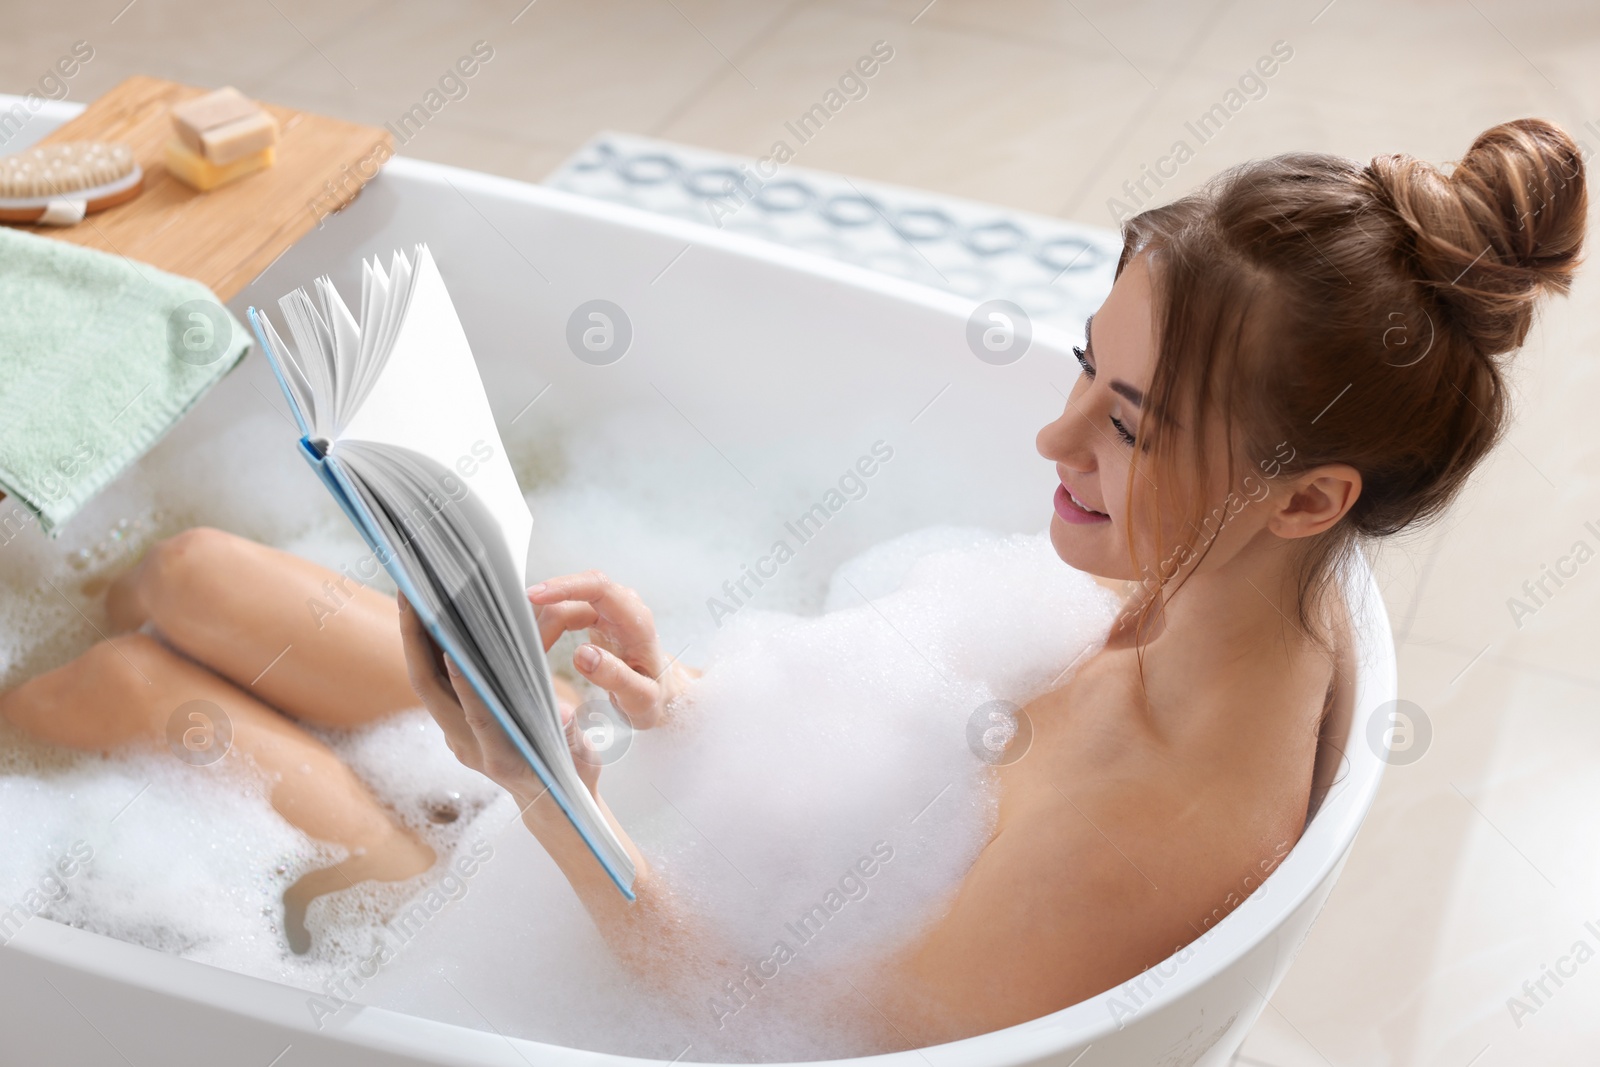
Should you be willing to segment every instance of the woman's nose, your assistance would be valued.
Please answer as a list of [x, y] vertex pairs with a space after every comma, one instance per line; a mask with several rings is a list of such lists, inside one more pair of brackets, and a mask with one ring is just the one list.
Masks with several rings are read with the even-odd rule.
[[1060, 416], [1040, 430], [1036, 439], [1037, 450], [1045, 458], [1085, 473], [1093, 470], [1095, 464], [1085, 420], [1070, 399]]

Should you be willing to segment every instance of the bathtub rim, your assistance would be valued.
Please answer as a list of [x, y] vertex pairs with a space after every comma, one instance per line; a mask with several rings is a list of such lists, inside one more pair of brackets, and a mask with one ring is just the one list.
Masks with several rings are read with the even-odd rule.
[[[855, 289], [864, 290], [965, 320], [982, 300], [804, 249], [780, 244], [755, 235], [728, 230], [611, 201], [573, 193], [550, 186], [397, 154], [388, 160], [370, 184], [390, 179], [473, 190], [555, 208], [566, 212], [711, 247], [740, 256], [842, 282]], [[1021, 359], [1033, 358], [1035, 350], [1047, 351], [1069, 361], [1074, 373], [1078, 366], [1070, 354], [1071, 346], [1082, 339], [1081, 331], [1030, 318], [1032, 344]], [[240, 307], [247, 292], [279, 262], [275, 260], [227, 304]], [[308, 277], [282, 281], [285, 290], [312, 281]], [[341, 216], [337, 212], [324, 221], [333, 222]], [[1001, 373], [1007, 364], [993, 367]]]
[[[1376, 578], [1365, 555], [1359, 555], [1345, 588], [1361, 595], [1354, 612], [1360, 659], [1345, 755], [1348, 762], [1294, 848], [1246, 901], [1218, 923], [1174, 974], [1138, 1005], [1139, 1014], [1158, 1012], [1205, 986], [1262, 944], [1332, 876], [1345, 861], [1379, 787], [1386, 761], [1362, 743], [1366, 725], [1382, 702], [1396, 697], [1396, 668], [1392, 634]], [[316, 993], [165, 954], [38, 918], [4, 948], [229, 1014], [248, 1017], [311, 1037], [338, 1037], [399, 1054], [423, 1051], [441, 1063], [482, 1063], [509, 1041], [513, 1048], [550, 1059], [616, 1065], [716, 1064], [720, 1061], [662, 1060], [598, 1052], [498, 1034], [377, 1007], [357, 1006], [348, 1022], [318, 1032], [299, 1013], [261, 1009], [266, 998], [226, 995], [258, 983], [278, 991], [284, 1005]], [[977, 301], [817, 254], [615, 203], [460, 168], [397, 156], [387, 163], [379, 179], [453, 184], [718, 248], [790, 269], [819, 275], [964, 320]], [[1069, 1048], [1091, 1044], [1122, 1028], [1105, 1005], [1125, 984], [1040, 1018], [973, 1037], [924, 1048], [826, 1062], [866, 1067], [923, 1067], [937, 1055], [965, 1064], [977, 1052], [992, 1067], [1021, 1067]], [[1035, 323], [1033, 344], [1062, 356], [1074, 339], [1058, 327]], [[463, 1049], [484, 1050], [478, 1058], [462, 1058]], [[1143, 974], [1168, 964], [1171, 955]]]

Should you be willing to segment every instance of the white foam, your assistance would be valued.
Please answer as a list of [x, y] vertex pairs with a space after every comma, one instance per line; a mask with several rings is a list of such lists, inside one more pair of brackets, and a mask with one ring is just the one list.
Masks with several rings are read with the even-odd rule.
[[[856, 507], [853, 543], [878, 545], [843, 563], [843, 530], [829, 529], [720, 620], [706, 604], [819, 490], [775, 460], [762, 468], [772, 505], [756, 505], [698, 439], [680, 448], [663, 425], [632, 419], [570, 431], [561, 444], [512, 444], [536, 517], [536, 556], [551, 574], [599, 565], [643, 592], [669, 648], [707, 671], [673, 726], [641, 735], [601, 779], [606, 797], [666, 883], [727, 938], [734, 961], [755, 964], [784, 940], [796, 955], [749, 1005], [718, 1020], [713, 1004], [739, 972], [690, 974], [689, 1011], [637, 989], [605, 948], [552, 862], [518, 823], [510, 797], [454, 761], [432, 719], [415, 711], [362, 731], [322, 735], [398, 817], [436, 847], [442, 864], [412, 883], [332, 894], [311, 907], [312, 954], [290, 954], [282, 930], [281, 891], [303, 872], [336, 859], [273, 813], [260, 782], [184, 765], [161, 752], [66, 758], [0, 739], [0, 909], [45, 885], [48, 917], [308, 990], [307, 1016], [336, 1027], [350, 999], [571, 1046], [672, 1059], [692, 1045], [691, 1059], [811, 1059], [864, 1052], [863, 1019], [819, 1015], [840, 964], [881, 954], [933, 915], [986, 840], [995, 810], [991, 772], [966, 746], [967, 717], [995, 698], [1022, 704], [1052, 684], [1110, 625], [1113, 596], [1056, 559], [1045, 538], [944, 527], [904, 533], [905, 516]], [[283, 439], [283, 426], [264, 408], [259, 417], [185, 431], [192, 439], [160, 448], [95, 503], [63, 544], [21, 535], [0, 550], [0, 623], [0, 685], [86, 648], [99, 602], [80, 588], [85, 577], [123, 565], [157, 537], [206, 522], [286, 547], [336, 569], [365, 551]], [[58, 892], [51, 866], [78, 840], [93, 848], [93, 860]], [[828, 917], [812, 937], [790, 929], [820, 905]], [[61, 561], [84, 547], [93, 551], [83, 570]], [[870, 858], [871, 878], [851, 874]]]
[[[463, 1022], [468, 1006], [510, 1033], [636, 1055], [675, 1056], [692, 1044], [696, 1058], [813, 1058], [861, 1053], [871, 1009], [852, 1020], [832, 1008], [827, 1027], [816, 1027], [827, 991], [818, 980], [844, 962], [879, 955], [933, 915], [988, 838], [995, 802], [990, 771], [966, 745], [967, 717], [993, 699], [1027, 703], [1106, 632], [1115, 599], [1086, 576], [1060, 564], [1043, 536], [1004, 536], [972, 530], [935, 529], [902, 536], [842, 567], [826, 596], [832, 611], [820, 616], [750, 610], [719, 631], [708, 650], [706, 672], [675, 726], [636, 737], [627, 755], [602, 773], [603, 790], [659, 873], [727, 938], [735, 966], [682, 979], [699, 985], [685, 1016], [630, 989], [561, 886], [554, 867], [516, 834], [508, 838], [474, 896], [393, 969], [375, 996], [390, 1006]], [[748, 1006], [729, 1013], [724, 984], [771, 954], [781, 940], [798, 956]], [[527, 901], [554, 897], [559, 921], [536, 919]], [[840, 884], [862, 858], [872, 858], [873, 876]], [[440, 966], [457, 986], [440, 1013]], [[825, 923], [799, 926], [818, 904], [829, 908]], [[889, 863], [877, 862], [873, 848], [893, 850]]]
[[[51, 774], [0, 776], [5, 866], [0, 872], [0, 901], [27, 902], [29, 889], [46, 886], [47, 905], [26, 907], [54, 920], [266, 977], [286, 977], [277, 920], [283, 888], [303, 869], [328, 863], [328, 851], [309, 841], [273, 813], [258, 785], [247, 778], [184, 765], [166, 753], [140, 752], [109, 759], [85, 758]], [[75, 851], [86, 858], [80, 870], [49, 885], [50, 866]]]

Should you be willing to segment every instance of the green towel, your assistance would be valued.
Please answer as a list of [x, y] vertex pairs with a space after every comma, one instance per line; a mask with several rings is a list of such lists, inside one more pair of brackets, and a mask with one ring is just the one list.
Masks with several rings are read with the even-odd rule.
[[50, 535], [148, 449], [243, 355], [249, 344], [247, 332], [203, 284], [122, 257], [0, 226], [0, 487], [35, 514]]

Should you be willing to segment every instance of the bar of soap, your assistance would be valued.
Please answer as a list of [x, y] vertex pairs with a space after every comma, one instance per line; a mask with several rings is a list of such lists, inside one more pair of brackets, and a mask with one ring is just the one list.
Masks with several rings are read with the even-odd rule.
[[235, 162], [263, 149], [274, 147], [277, 141], [277, 123], [265, 110], [258, 108], [253, 114], [203, 131], [200, 135], [200, 155], [209, 162], [221, 166]]
[[167, 141], [165, 152], [166, 167], [173, 176], [199, 191], [208, 191], [229, 183], [256, 171], [272, 166], [275, 160], [275, 149], [269, 146], [226, 164], [217, 164], [192, 151], [177, 138]]
[[175, 129], [181, 140], [196, 154], [204, 154], [202, 135], [205, 131], [250, 117], [261, 110], [259, 105], [232, 87], [226, 87], [176, 104], [170, 109]]

